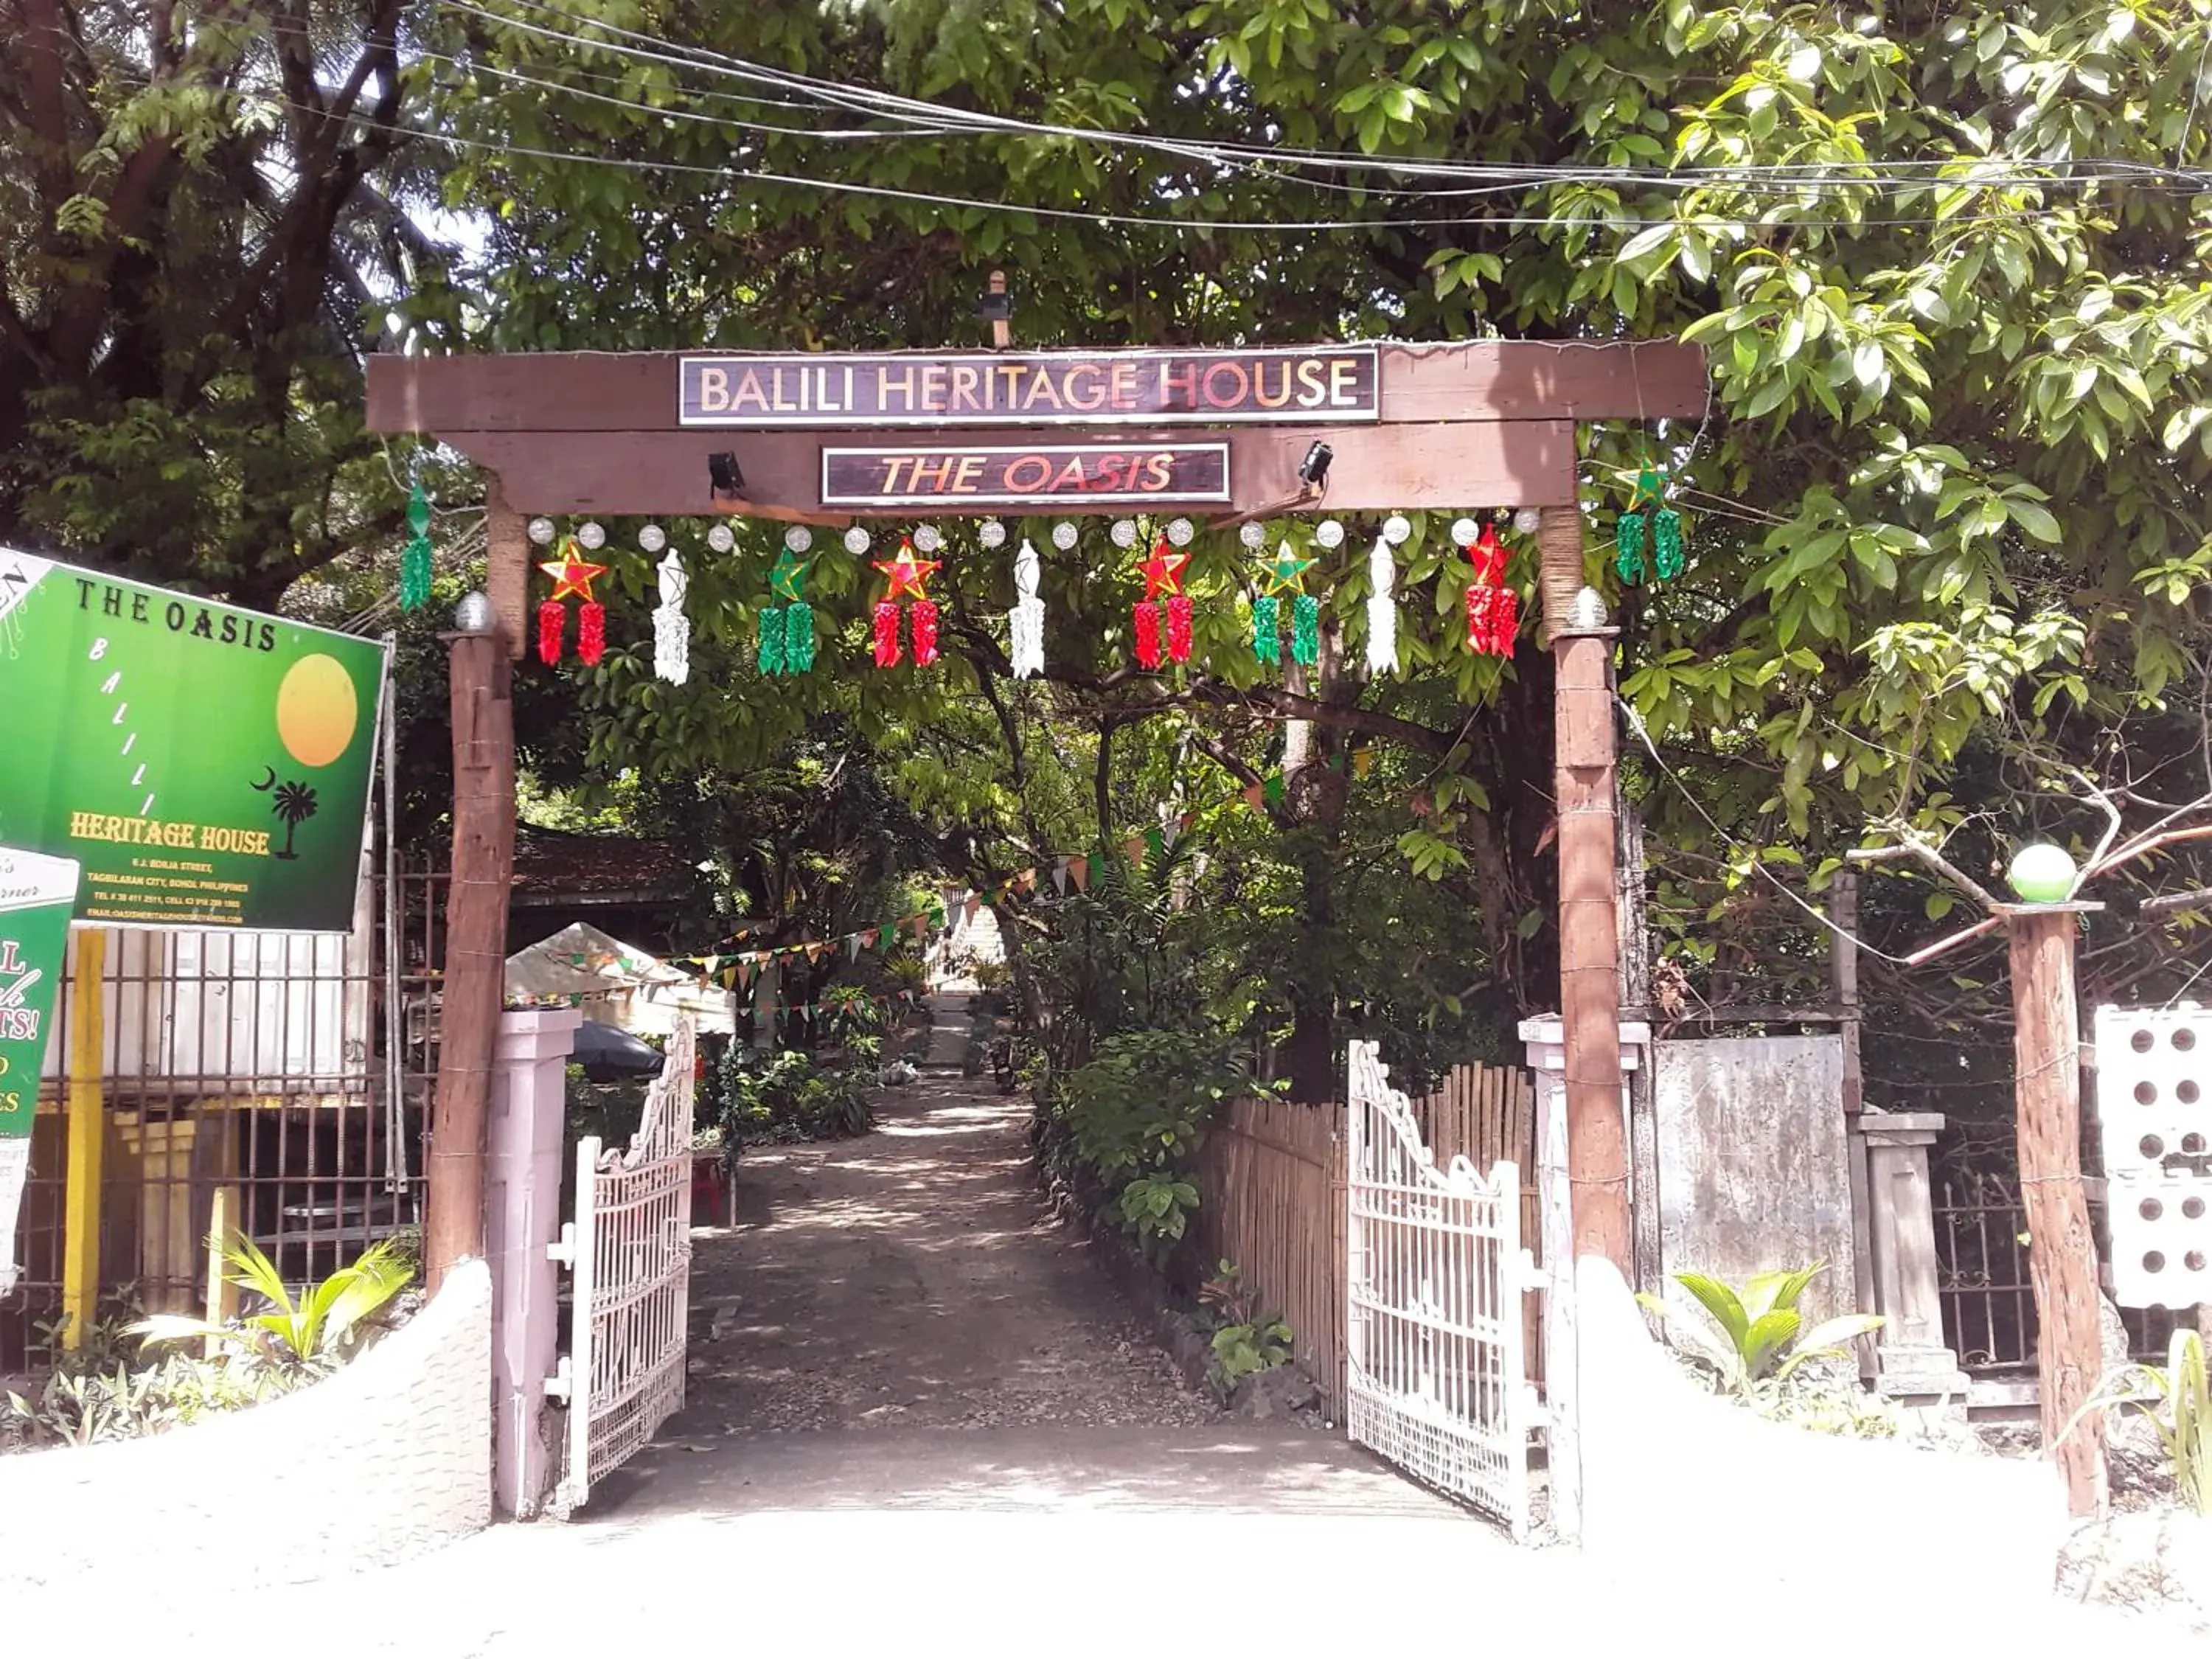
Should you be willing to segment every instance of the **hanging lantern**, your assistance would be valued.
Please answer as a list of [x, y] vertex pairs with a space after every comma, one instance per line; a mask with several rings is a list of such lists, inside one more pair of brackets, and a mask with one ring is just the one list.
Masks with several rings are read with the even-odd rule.
[[1367, 665], [1371, 675], [1397, 672], [1399, 668], [1396, 644], [1397, 614], [1394, 594], [1395, 569], [1388, 526], [1371, 547], [1369, 569], [1370, 591], [1367, 602]]
[[1014, 567], [1018, 599], [1009, 617], [1012, 668], [1016, 678], [1024, 678], [1042, 673], [1044, 665], [1042, 643], [1044, 612], [1039, 592], [1041, 569], [1038, 554], [1026, 538], [1017, 553]]
[[411, 612], [423, 608], [430, 599], [434, 571], [433, 546], [427, 534], [431, 519], [431, 503], [419, 480], [412, 487], [405, 514], [411, 535], [402, 553], [398, 602], [402, 611]]
[[1684, 567], [1684, 540], [1680, 514], [1665, 504], [1667, 477], [1662, 468], [1647, 465], [1639, 471], [1630, 503], [1615, 525], [1616, 570], [1625, 585], [1642, 581], [1647, 574], [1646, 552], [1650, 551], [1650, 574], [1662, 582], [1679, 577]]
[[885, 669], [896, 665], [900, 659], [898, 634], [901, 599], [910, 601], [910, 630], [915, 663], [919, 666], [929, 666], [938, 656], [938, 611], [927, 592], [927, 580], [942, 562], [919, 556], [910, 538], [902, 538], [898, 554], [891, 560], [872, 562], [890, 584], [874, 611], [873, 634], [876, 665]]
[[1518, 627], [1518, 595], [1505, 581], [1510, 554], [1498, 538], [1495, 524], [1486, 520], [1479, 525], [1462, 519], [1454, 523], [1471, 565], [1470, 583], [1465, 593], [1466, 635], [1469, 649], [1480, 654], [1510, 656], [1513, 653]]
[[758, 666], [763, 674], [773, 677], [807, 672], [815, 661], [815, 641], [811, 608], [803, 599], [803, 586], [808, 562], [799, 557], [793, 544], [796, 541], [800, 550], [811, 544], [811, 538], [789, 537], [769, 574], [773, 598], [782, 602], [763, 610], [759, 620]]
[[[688, 682], [690, 626], [684, 607], [689, 579], [678, 552], [671, 548], [658, 567], [660, 604], [654, 609], [654, 672], [659, 679], [679, 685]], [[641, 533], [641, 544], [647, 539]]]
[[1157, 670], [1164, 659], [1177, 663], [1188, 662], [1191, 649], [1191, 603], [1182, 589], [1191, 556], [1171, 547], [1166, 533], [1156, 535], [1149, 556], [1139, 569], [1146, 580], [1146, 595], [1133, 608], [1134, 652], [1140, 666]]
[[1297, 556], [1286, 538], [1262, 573], [1262, 590], [1253, 604], [1255, 655], [1262, 663], [1272, 665], [1281, 661], [1281, 599], [1287, 597], [1292, 601], [1292, 659], [1299, 664], [1311, 665], [1318, 659], [1318, 603], [1304, 591], [1304, 574], [1316, 561]]
[[604, 655], [604, 608], [593, 599], [592, 584], [608, 568], [583, 558], [576, 537], [562, 541], [558, 559], [541, 562], [538, 568], [555, 583], [552, 595], [539, 606], [538, 647], [541, 659], [550, 665], [556, 664], [562, 656], [566, 624], [565, 600], [573, 596], [580, 600], [578, 659], [587, 665], [596, 665]]

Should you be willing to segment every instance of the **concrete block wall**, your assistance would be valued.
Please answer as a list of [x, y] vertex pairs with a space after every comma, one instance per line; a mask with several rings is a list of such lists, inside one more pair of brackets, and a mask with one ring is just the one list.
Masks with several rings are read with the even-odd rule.
[[144, 1440], [0, 1457], [0, 1592], [64, 1587], [98, 1577], [102, 1594], [208, 1595], [323, 1578], [397, 1561], [486, 1526], [491, 1506], [490, 1274], [482, 1261], [462, 1264], [416, 1317], [331, 1377], [295, 1395]]

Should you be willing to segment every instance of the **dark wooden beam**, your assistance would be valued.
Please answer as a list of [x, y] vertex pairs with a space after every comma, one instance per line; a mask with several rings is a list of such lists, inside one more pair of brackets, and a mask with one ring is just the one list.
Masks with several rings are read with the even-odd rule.
[[[822, 514], [820, 453], [824, 446], [886, 447], [908, 436], [934, 449], [1068, 443], [1070, 428], [1006, 428], [905, 433], [884, 430], [740, 432], [712, 428], [509, 430], [439, 426], [436, 434], [498, 477], [503, 505], [515, 514], [698, 516], [724, 514], [768, 518], [878, 516], [911, 519], [963, 513], [959, 502]], [[1231, 514], [1570, 506], [1577, 501], [1573, 424], [1567, 421], [1517, 420], [1451, 423], [1209, 429], [1231, 445]], [[744, 501], [717, 501], [710, 492], [708, 456], [723, 450], [737, 456], [744, 480]], [[1304, 501], [1296, 467], [1316, 439], [1335, 452], [1322, 496]], [[1117, 430], [1088, 434], [1085, 440], [1143, 448], [1148, 441], [1189, 443], [1193, 428], [1139, 432]], [[1072, 496], [1028, 510], [1043, 514], [1129, 514], [1131, 505], [1092, 506]], [[1222, 514], [1218, 504], [1189, 508], [1194, 518]]]
[[[1385, 344], [1380, 349], [1382, 423], [1683, 418], [1700, 416], [1709, 404], [1703, 349], [1669, 342], [1543, 343], [1485, 342], [1449, 344]], [[550, 353], [440, 357], [375, 356], [368, 360], [368, 426], [380, 433], [671, 433], [678, 430], [678, 353]]]

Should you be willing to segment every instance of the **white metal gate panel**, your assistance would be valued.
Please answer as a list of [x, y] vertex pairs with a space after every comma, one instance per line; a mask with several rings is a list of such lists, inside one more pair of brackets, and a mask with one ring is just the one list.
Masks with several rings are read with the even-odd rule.
[[684, 1404], [686, 1363], [696, 1039], [693, 1020], [686, 1014], [667, 1042], [663, 1071], [649, 1089], [640, 1127], [627, 1149], [603, 1151], [599, 1137], [586, 1137], [576, 1150], [576, 1219], [564, 1232], [573, 1272], [571, 1351], [560, 1364], [569, 1406], [560, 1479], [550, 1508], [563, 1516], [584, 1503], [594, 1484], [647, 1443], [659, 1427]]
[[1347, 1121], [1347, 1431], [1415, 1478], [1504, 1522], [1518, 1540], [1529, 1525], [1528, 1447], [1534, 1410], [1526, 1373], [1521, 1297], [1533, 1280], [1533, 1266], [1520, 1245], [1520, 1174], [1512, 1162], [1498, 1163], [1485, 1178], [1462, 1156], [1437, 1170], [1405, 1094], [1389, 1087], [1375, 1043], [1351, 1044]]

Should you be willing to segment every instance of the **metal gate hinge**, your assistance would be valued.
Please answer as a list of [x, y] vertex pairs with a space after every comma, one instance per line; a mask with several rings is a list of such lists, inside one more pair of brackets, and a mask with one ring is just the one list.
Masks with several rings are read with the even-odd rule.
[[576, 1259], [575, 1239], [575, 1228], [574, 1223], [563, 1223], [558, 1240], [548, 1243], [545, 1247], [547, 1259], [553, 1262], [573, 1266]]
[[1532, 1251], [1523, 1249], [1518, 1251], [1516, 1263], [1517, 1288], [1523, 1291], [1547, 1291], [1553, 1288], [1553, 1276], [1536, 1263]]
[[544, 1395], [550, 1399], [566, 1402], [570, 1399], [573, 1392], [573, 1381], [570, 1359], [564, 1355], [558, 1360], [555, 1374], [544, 1379], [543, 1388]]

